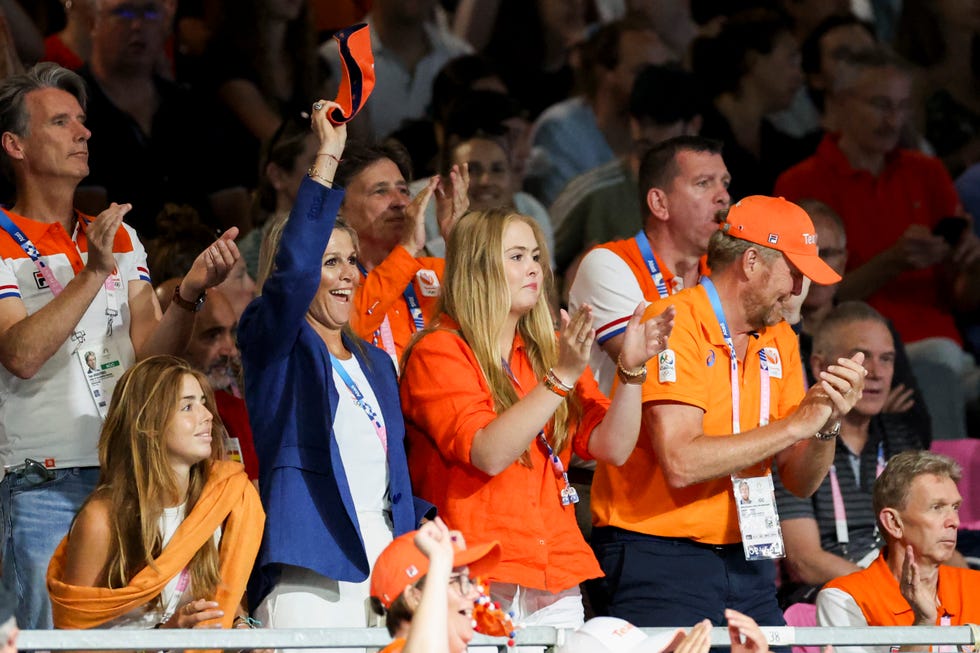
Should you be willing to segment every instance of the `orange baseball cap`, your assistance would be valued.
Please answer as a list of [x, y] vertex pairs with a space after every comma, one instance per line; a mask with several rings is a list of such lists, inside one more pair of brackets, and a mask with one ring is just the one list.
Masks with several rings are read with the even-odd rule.
[[[405, 588], [416, 583], [428, 573], [429, 561], [425, 554], [415, 545], [414, 540], [417, 530], [396, 537], [382, 552], [376, 562], [371, 575], [370, 594], [379, 600], [386, 609], [402, 594]], [[491, 572], [499, 561], [501, 554], [499, 542], [495, 542], [471, 545], [455, 551], [453, 562], [454, 567], [469, 566], [471, 576], [484, 576]]]
[[842, 278], [819, 257], [816, 232], [812, 222], [805, 210], [799, 206], [782, 198], [755, 195], [746, 197], [732, 205], [729, 209], [726, 220], [720, 226], [728, 235], [780, 251], [807, 277], [817, 284], [828, 285], [839, 282]]
[[371, 47], [369, 25], [361, 23], [339, 31], [332, 36], [338, 43], [341, 79], [335, 101], [340, 107], [328, 113], [327, 118], [334, 125], [346, 123], [356, 115], [367, 101], [375, 85], [374, 57]]

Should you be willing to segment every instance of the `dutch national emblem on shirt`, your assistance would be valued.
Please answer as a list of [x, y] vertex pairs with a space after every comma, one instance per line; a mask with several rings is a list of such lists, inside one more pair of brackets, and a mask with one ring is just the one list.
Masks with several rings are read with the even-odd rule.
[[765, 347], [764, 352], [766, 356], [768, 367], [768, 373], [771, 378], [782, 378], [782, 361], [778, 349], [774, 347]]
[[436, 297], [439, 295], [440, 285], [438, 277], [433, 270], [424, 269], [418, 271], [416, 275], [422, 295], [426, 297]]
[[670, 349], [666, 349], [658, 355], [658, 377], [660, 383], [676, 382], [676, 372], [675, 353]]

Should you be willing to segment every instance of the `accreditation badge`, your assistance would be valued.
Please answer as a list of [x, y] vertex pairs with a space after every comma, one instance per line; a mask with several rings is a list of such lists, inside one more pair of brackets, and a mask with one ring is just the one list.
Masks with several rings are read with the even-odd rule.
[[745, 558], [749, 561], [783, 558], [785, 553], [781, 529], [776, 507], [774, 488], [771, 475], [740, 477], [732, 474], [733, 490]]
[[103, 421], [106, 416], [114, 387], [125, 371], [121, 358], [114, 344], [106, 340], [100, 340], [93, 342], [86, 342], [74, 352], [95, 405]]

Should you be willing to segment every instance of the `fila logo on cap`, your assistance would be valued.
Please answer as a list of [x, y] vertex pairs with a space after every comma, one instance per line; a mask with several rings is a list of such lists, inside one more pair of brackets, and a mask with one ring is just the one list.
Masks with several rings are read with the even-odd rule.
[[779, 239], [779, 238], [778, 234], [770, 233], [769, 232], [768, 238], [768, 242], [771, 244], [777, 244]]

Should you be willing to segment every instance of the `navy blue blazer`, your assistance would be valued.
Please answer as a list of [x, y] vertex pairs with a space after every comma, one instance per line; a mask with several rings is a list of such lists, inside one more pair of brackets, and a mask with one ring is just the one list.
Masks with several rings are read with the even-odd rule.
[[[320, 284], [322, 260], [344, 193], [330, 189], [307, 178], [303, 182], [284, 230], [274, 269], [261, 293], [242, 314], [238, 335], [245, 375], [245, 395], [260, 467], [259, 486], [266, 517], [263, 539], [249, 587], [249, 602], [256, 607], [278, 581], [281, 564], [305, 567], [331, 579], [355, 582], [366, 580], [370, 570], [346, 474], [333, 429], [339, 395], [335, 386], [328, 350], [305, 316]], [[433, 511], [431, 504], [413, 499], [404, 444], [405, 432], [395, 369], [387, 354], [362, 340], [354, 344], [345, 334], [345, 344], [354, 353], [379, 402], [387, 432], [390, 500], [395, 537], [416, 528], [419, 520]]]

